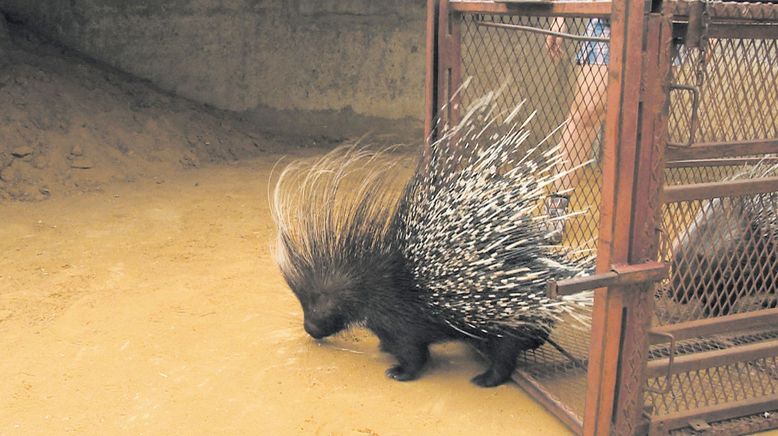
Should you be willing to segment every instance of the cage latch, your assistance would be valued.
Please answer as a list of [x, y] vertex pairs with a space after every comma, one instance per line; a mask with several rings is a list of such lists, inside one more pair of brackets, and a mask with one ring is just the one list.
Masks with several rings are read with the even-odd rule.
[[709, 37], [710, 15], [708, 9], [708, 1], [695, 0], [689, 3], [689, 13], [688, 24], [684, 42], [688, 49], [697, 49], [699, 54], [695, 68], [695, 85], [675, 84], [671, 83], [668, 87], [671, 92], [677, 90], [692, 92], [692, 101], [691, 118], [689, 122], [689, 136], [687, 141], [683, 143], [674, 143], [668, 142], [667, 146], [687, 147], [695, 143], [699, 122], [699, 109], [701, 102], [701, 90], [705, 82], [706, 66], [710, 56]]
[[547, 285], [547, 294], [550, 299], [604, 287], [628, 285], [657, 282], [665, 278], [668, 271], [668, 264], [653, 261], [640, 264], [631, 264], [613, 265], [608, 272], [558, 281], [550, 280]]
[[671, 92], [676, 90], [690, 92], [692, 95], [692, 100], [691, 117], [689, 121], [689, 133], [687, 141], [680, 143], [668, 142], [667, 145], [671, 147], [689, 147], [695, 142], [699, 121], [699, 110], [701, 98], [701, 94], [700, 87], [695, 85], [673, 84], [669, 84], [668, 88]]

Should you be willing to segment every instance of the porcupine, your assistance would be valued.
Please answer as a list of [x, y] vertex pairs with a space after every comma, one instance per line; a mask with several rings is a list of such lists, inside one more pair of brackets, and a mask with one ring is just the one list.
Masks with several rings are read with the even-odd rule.
[[[507, 382], [515, 368], [518, 352], [539, 348], [547, 339], [554, 322], [568, 312], [576, 322], [586, 322], [586, 311], [591, 303], [591, 292], [556, 300], [546, 297], [546, 281], [575, 276], [588, 269], [588, 262], [574, 260], [558, 247], [547, 245], [545, 218], [537, 207], [556, 176], [561, 156], [557, 147], [541, 153], [540, 145], [521, 157], [513, 151], [529, 138], [525, 123], [515, 123], [519, 107], [498, 123], [492, 104], [493, 96], [487, 96], [467, 112], [460, 124], [452, 128], [419, 157], [415, 173], [402, 189], [395, 188], [396, 162], [385, 155], [349, 147], [336, 149], [312, 164], [294, 162], [281, 172], [273, 194], [272, 212], [278, 229], [276, 256], [282, 274], [303, 307], [305, 331], [315, 339], [325, 338], [353, 325], [364, 325], [378, 336], [381, 350], [394, 355], [398, 363], [387, 370], [387, 376], [400, 381], [417, 379], [429, 356], [430, 343], [465, 339], [489, 358], [491, 367], [471, 381], [486, 388]], [[344, 188], [343, 181], [356, 171], [361, 179], [358, 190]], [[363, 175], [365, 167], [376, 168]]]
[[[742, 310], [741, 300], [748, 296], [756, 296], [759, 304], [764, 307], [775, 307], [778, 290], [778, 278], [775, 273], [778, 269], [778, 192], [738, 197], [725, 197], [702, 201], [690, 225], [673, 244], [672, 251], [671, 295], [674, 301], [685, 305], [697, 300], [701, 303], [703, 316], [721, 316]], [[734, 180], [768, 177], [778, 173], [778, 166], [761, 162], [728, 178]]]

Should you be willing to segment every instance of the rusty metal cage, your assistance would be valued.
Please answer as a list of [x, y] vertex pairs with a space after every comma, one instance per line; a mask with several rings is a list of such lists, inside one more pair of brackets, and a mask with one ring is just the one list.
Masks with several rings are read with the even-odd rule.
[[539, 136], [528, 147], [565, 122], [554, 138], [575, 170], [573, 177], [562, 178], [554, 188], [569, 195], [571, 208], [583, 212], [567, 222], [562, 244], [597, 256], [597, 271], [592, 276], [549, 284], [554, 295], [596, 288], [591, 330], [560, 324], [547, 345], [522, 355], [514, 380], [578, 434], [744, 433], [778, 426], [778, 127], [778, 3], [652, 0], [648, 1], [602, 1], [428, 0], [427, 105], [426, 135], [433, 139], [439, 129], [456, 122], [460, 110], [488, 92], [501, 89], [497, 103], [507, 112], [521, 102], [536, 112], [533, 127]]

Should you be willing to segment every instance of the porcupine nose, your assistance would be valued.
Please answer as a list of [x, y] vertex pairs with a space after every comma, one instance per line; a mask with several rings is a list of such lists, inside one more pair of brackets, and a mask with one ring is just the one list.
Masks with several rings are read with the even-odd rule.
[[304, 329], [309, 335], [315, 339], [321, 339], [326, 336], [320, 328], [314, 323], [309, 320], [305, 320], [304, 325]]

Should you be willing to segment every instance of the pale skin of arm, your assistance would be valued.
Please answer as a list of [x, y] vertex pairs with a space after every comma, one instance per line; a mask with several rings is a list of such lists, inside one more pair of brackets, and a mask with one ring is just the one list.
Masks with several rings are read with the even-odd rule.
[[[578, 180], [577, 171], [568, 171], [573, 168], [578, 167], [590, 158], [592, 145], [598, 133], [601, 124], [604, 120], [607, 78], [607, 64], [583, 64], [576, 66], [576, 81], [574, 97], [568, 115], [568, 124], [564, 127], [560, 141], [561, 149], [565, 156], [565, 162], [557, 169], [561, 173], [568, 173], [555, 182], [555, 193], [565, 193], [576, 187]], [[564, 38], [550, 35], [546, 39], [546, 49], [551, 58], [558, 61], [566, 54], [564, 47]], [[551, 30], [561, 32], [567, 32], [566, 23], [562, 17], [557, 17], [551, 26]]]

